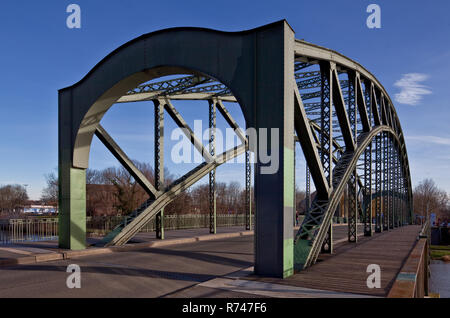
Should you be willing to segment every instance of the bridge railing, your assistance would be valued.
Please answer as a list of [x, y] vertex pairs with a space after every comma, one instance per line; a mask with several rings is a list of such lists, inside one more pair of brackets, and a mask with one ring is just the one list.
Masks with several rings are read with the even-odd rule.
[[[7, 244], [28, 241], [37, 241], [56, 240], [58, 237], [58, 217], [50, 218], [5, 219], [0, 220], [0, 244]], [[209, 227], [209, 214], [182, 214], [178, 215], [166, 215], [164, 218], [164, 228], [167, 230], [172, 230], [198, 228], [205, 228]], [[96, 217], [87, 217], [87, 232], [93, 235], [103, 235], [107, 233], [124, 220], [125, 216], [100, 216]], [[216, 221], [218, 227], [245, 226], [245, 214], [218, 214]], [[140, 232], [150, 232], [155, 231], [156, 226], [153, 218]]]
[[30, 218], [28, 219], [0, 219], [0, 244], [4, 244], [25, 241], [40, 241], [56, 239], [58, 234], [58, 218]]
[[430, 226], [428, 220], [422, 227], [416, 244], [402, 268], [399, 274], [398, 274], [388, 295], [389, 298], [422, 298], [428, 295], [428, 288], [430, 272], [429, 270], [430, 258], [430, 251], [429, 247], [430, 237]]

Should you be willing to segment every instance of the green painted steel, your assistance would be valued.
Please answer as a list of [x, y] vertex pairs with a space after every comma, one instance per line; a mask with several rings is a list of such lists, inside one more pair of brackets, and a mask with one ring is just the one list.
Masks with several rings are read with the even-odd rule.
[[[198, 28], [174, 28], [146, 34], [125, 44], [106, 57], [79, 82], [72, 86], [59, 91], [59, 135], [60, 247], [72, 249], [84, 249], [86, 236], [86, 206], [85, 171], [88, 167], [90, 146], [102, 118], [114, 103], [119, 102], [164, 99], [164, 108], [180, 127], [185, 128], [189, 139], [207, 160], [166, 188], [153, 191], [152, 185], [141, 180], [151, 193], [151, 198], [114, 229], [106, 239], [108, 244], [124, 244], [141, 230], [179, 194], [208, 174], [214, 175], [214, 169], [228, 160], [249, 151], [256, 155], [254, 193], [256, 205], [255, 232], [255, 274], [285, 278], [293, 274], [294, 268], [303, 268], [315, 263], [322, 244], [327, 241], [332, 253], [332, 231], [326, 236], [334, 213], [351, 174], [361, 183], [355, 172], [357, 161], [364, 149], [359, 148], [374, 131], [388, 131], [397, 142], [395, 187], [402, 190], [403, 184], [397, 180], [404, 177], [410, 206], [412, 198], [409, 168], [403, 135], [397, 115], [388, 95], [375, 77], [357, 63], [336, 52], [294, 38], [294, 30], [283, 20], [253, 30], [231, 33]], [[255, 128], [258, 138], [266, 135], [261, 129], [268, 130], [267, 153], [272, 155], [273, 162], [262, 162], [255, 145], [244, 145], [220, 155], [214, 154], [214, 149], [206, 150], [169, 101], [174, 98], [182, 89], [193, 99], [209, 100], [220, 97], [225, 101], [238, 102], [244, 116], [247, 128]], [[301, 144], [313, 180], [318, 193], [294, 242], [293, 232], [295, 205], [295, 166], [294, 127]], [[319, 138], [311, 127], [302, 99], [321, 98], [317, 106], [321, 110]], [[333, 135], [333, 117], [335, 113], [345, 142], [345, 151], [335, 155], [336, 139]], [[158, 91], [165, 83], [147, 84], [157, 77], [186, 73], [191, 76], [169, 80], [170, 84], [164, 92]], [[342, 71], [355, 76], [351, 96], [342, 91], [350, 82], [338, 79]], [[107, 146], [133, 170], [124, 153], [111, 140]], [[356, 133], [356, 109], [360, 112], [363, 133], [355, 137], [351, 129]], [[313, 64], [320, 64], [321, 72], [294, 73]], [[236, 126], [218, 100], [220, 111], [231, 126]], [[345, 105], [350, 100], [352, 104], [351, 112], [354, 117], [350, 123]], [[321, 86], [321, 91], [299, 93], [299, 88], [313, 89]], [[163, 231], [163, 213], [158, 216], [158, 228]], [[247, 189], [246, 207], [252, 209]], [[163, 174], [163, 165], [161, 159], [157, 164]], [[376, 101], [380, 94], [380, 108]], [[246, 185], [250, 173], [247, 168]], [[197, 84], [209, 84], [199, 88]], [[246, 225], [252, 226], [248, 219]]]
[[[67, 180], [65, 179], [66, 183], [62, 186], [60, 182], [60, 191], [64, 195], [60, 195], [59, 202], [60, 211], [59, 216], [59, 229], [60, 233], [59, 238], [59, 247], [74, 250], [84, 249], [86, 245], [86, 171], [82, 169], [69, 168]], [[66, 174], [67, 171], [60, 171], [60, 174]], [[61, 191], [61, 187], [65, 187], [63, 191]], [[60, 165], [60, 170], [63, 169]]]

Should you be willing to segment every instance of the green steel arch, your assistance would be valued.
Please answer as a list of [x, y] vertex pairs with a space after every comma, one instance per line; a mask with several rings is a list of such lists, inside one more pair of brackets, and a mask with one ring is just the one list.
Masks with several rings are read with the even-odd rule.
[[[349, 226], [349, 237], [356, 237], [357, 211], [361, 196], [372, 196], [372, 164], [376, 166], [375, 188], [390, 186], [388, 195], [400, 190], [404, 192], [407, 204], [401, 207], [403, 216], [410, 212], [412, 199], [409, 165], [404, 138], [399, 119], [387, 92], [374, 76], [358, 63], [334, 51], [295, 39], [293, 29], [283, 20], [256, 29], [239, 32], [223, 32], [199, 28], [174, 28], [146, 34], [123, 45], [103, 59], [78, 83], [59, 91], [59, 134], [60, 248], [83, 249], [86, 245], [86, 203], [85, 174], [88, 167], [90, 147], [95, 134], [150, 196], [146, 202], [103, 240], [104, 245], [123, 245], [152, 218], [163, 219], [162, 209], [178, 195], [205, 175], [210, 174], [210, 189], [214, 192], [215, 168], [240, 154], [257, 151], [250, 147], [245, 135], [239, 135], [243, 145], [222, 154], [215, 154], [215, 148], [205, 149], [170, 101], [177, 99], [207, 100], [210, 106], [210, 127], [215, 124], [215, 113], [217, 108], [232, 128], [239, 128], [221, 101], [239, 103], [248, 128], [278, 129], [277, 146], [269, 150], [278, 154], [280, 168], [272, 174], [260, 173], [264, 165], [258, 158], [255, 168], [255, 191], [256, 213], [255, 236], [255, 272], [260, 275], [286, 277], [314, 263], [323, 246], [333, 244], [327, 235], [333, 213], [346, 187], [353, 204]], [[156, 183], [150, 183], [99, 123], [113, 103], [152, 101], [155, 105], [155, 158]], [[160, 147], [164, 141], [161, 123], [167, 112], [180, 127], [186, 128], [192, 144], [202, 153], [206, 161], [168, 187], [163, 189], [164, 155]], [[317, 194], [297, 236], [293, 236], [295, 141], [301, 145]], [[176, 74], [188, 74], [180, 78], [156, 82], [157, 78]], [[357, 171], [358, 161], [364, 153], [365, 171], [362, 175]], [[251, 172], [247, 161], [246, 182], [249, 188]], [[372, 144], [377, 159], [371, 160]], [[246, 201], [249, 206], [251, 193], [247, 191]], [[340, 136], [333, 136], [336, 129]]]

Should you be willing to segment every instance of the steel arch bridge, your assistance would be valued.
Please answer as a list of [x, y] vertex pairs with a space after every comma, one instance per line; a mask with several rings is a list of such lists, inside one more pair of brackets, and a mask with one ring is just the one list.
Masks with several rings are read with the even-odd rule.
[[[124, 245], [152, 218], [156, 218], [158, 237], [163, 238], [164, 207], [185, 190], [209, 173], [210, 181], [210, 231], [215, 234], [215, 168], [243, 153], [246, 159], [246, 228], [251, 230], [251, 196], [255, 196], [255, 274], [286, 277], [315, 263], [320, 252], [332, 253], [332, 218], [343, 195], [349, 198], [348, 242], [357, 242], [357, 220], [364, 222], [364, 235], [372, 235], [372, 219], [375, 218], [375, 233], [410, 224], [412, 217], [412, 192], [407, 152], [400, 122], [390, 97], [379, 81], [360, 64], [334, 51], [294, 38], [294, 32], [284, 19], [253, 30], [231, 33], [199, 28], [173, 28], [146, 34], [123, 45], [103, 59], [80, 82], [59, 91], [59, 154], [60, 228], [59, 244], [61, 248], [84, 249], [86, 239], [86, 173], [92, 139], [95, 134], [148, 194], [149, 198], [121, 224], [105, 237], [102, 245]], [[151, 183], [99, 123], [113, 103], [152, 101], [155, 107], [155, 184]], [[205, 147], [173, 105], [172, 100], [203, 100], [209, 103], [209, 128], [216, 128], [216, 109], [236, 132], [242, 145], [216, 155], [214, 130], [211, 130], [209, 148]], [[167, 113], [183, 130], [193, 145], [202, 155], [205, 161], [169, 186], [164, 187], [164, 117]], [[224, 102], [239, 103], [248, 128], [276, 128], [279, 147], [268, 146], [271, 153], [277, 152], [280, 168], [273, 174], [260, 173], [265, 164], [257, 157], [254, 169], [254, 195], [251, 191], [252, 166], [250, 162], [250, 152], [255, 152], [244, 133], [225, 107]], [[306, 162], [307, 212], [297, 234], [293, 235], [295, 207], [295, 142], [300, 143]], [[311, 179], [316, 189], [315, 199], [311, 201]], [[176, 74], [185, 74], [163, 81], [156, 79]]]

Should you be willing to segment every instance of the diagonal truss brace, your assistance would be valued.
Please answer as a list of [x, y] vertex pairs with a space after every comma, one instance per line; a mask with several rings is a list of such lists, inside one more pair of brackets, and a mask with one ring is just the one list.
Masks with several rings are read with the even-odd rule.
[[197, 137], [179, 113], [172, 104], [168, 98], [165, 104], [165, 108], [168, 113], [180, 128], [182, 128], [183, 133], [189, 138], [191, 142], [194, 146], [201, 154], [207, 162], [213, 162], [213, 156], [209, 152], [203, 145], [201, 141]]
[[[384, 131], [390, 132], [396, 138], [395, 133], [389, 126], [378, 126], [369, 133], [362, 133], [358, 138], [358, 148], [353, 151], [349, 151], [344, 153], [334, 170], [339, 177], [339, 180], [336, 180], [336, 187], [334, 188], [329, 200], [321, 202], [321, 206], [314, 215], [310, 215], [318, 225], [311, 228], [305, 228], [305, 220], [300, 228], [299, 232], [296, 236], [294, 244], [295, 266], [298, 269], [303, 269], [315, 263], [328, 230], [328, 225], [331, 220], [332, 216], [339, 202], [345, 187], [357, 163], [358, 159], [367, 146], [375, 136]], [[311, 220], [308, 220], [309, 224], [312, 224]], [[310, 237], [311, 233], [314, 236]]]
[[[335, 67], [332, 67], [331, 75], [334, 79], [328, 81], [333, 84], [332, 93], [332, 103], [334, 106], [344, 140], [346, 148], [347, 149], [351, 150], [355, 149], [355, 144], [347, 112], [345, 108], [345, 104], [341, 87], [339, 83], [339, 78]], [[329, 73], [325, 72], [327, 74]]]
[[99, 123], [98, 125], [95, 134], [104, 145], [123, 166], [138, 183], [150, 196], [150, 198], [155, 198], [159, 192], [156, 189], [140, 170], [134, 165], [132, 161], [125, 153], [117, 144], [113, 139]]
[[329, 186], [327, 182], [317, 149], [306, 113], [304, 109], [302, 100], [300, 94], [296, 85], [293, 85], [294, 89], [294, 117], [295, 129], [299, 138], [299, 140], [309, 168], [317, 191], [322, 196], [328, 197], [329, 190]]

